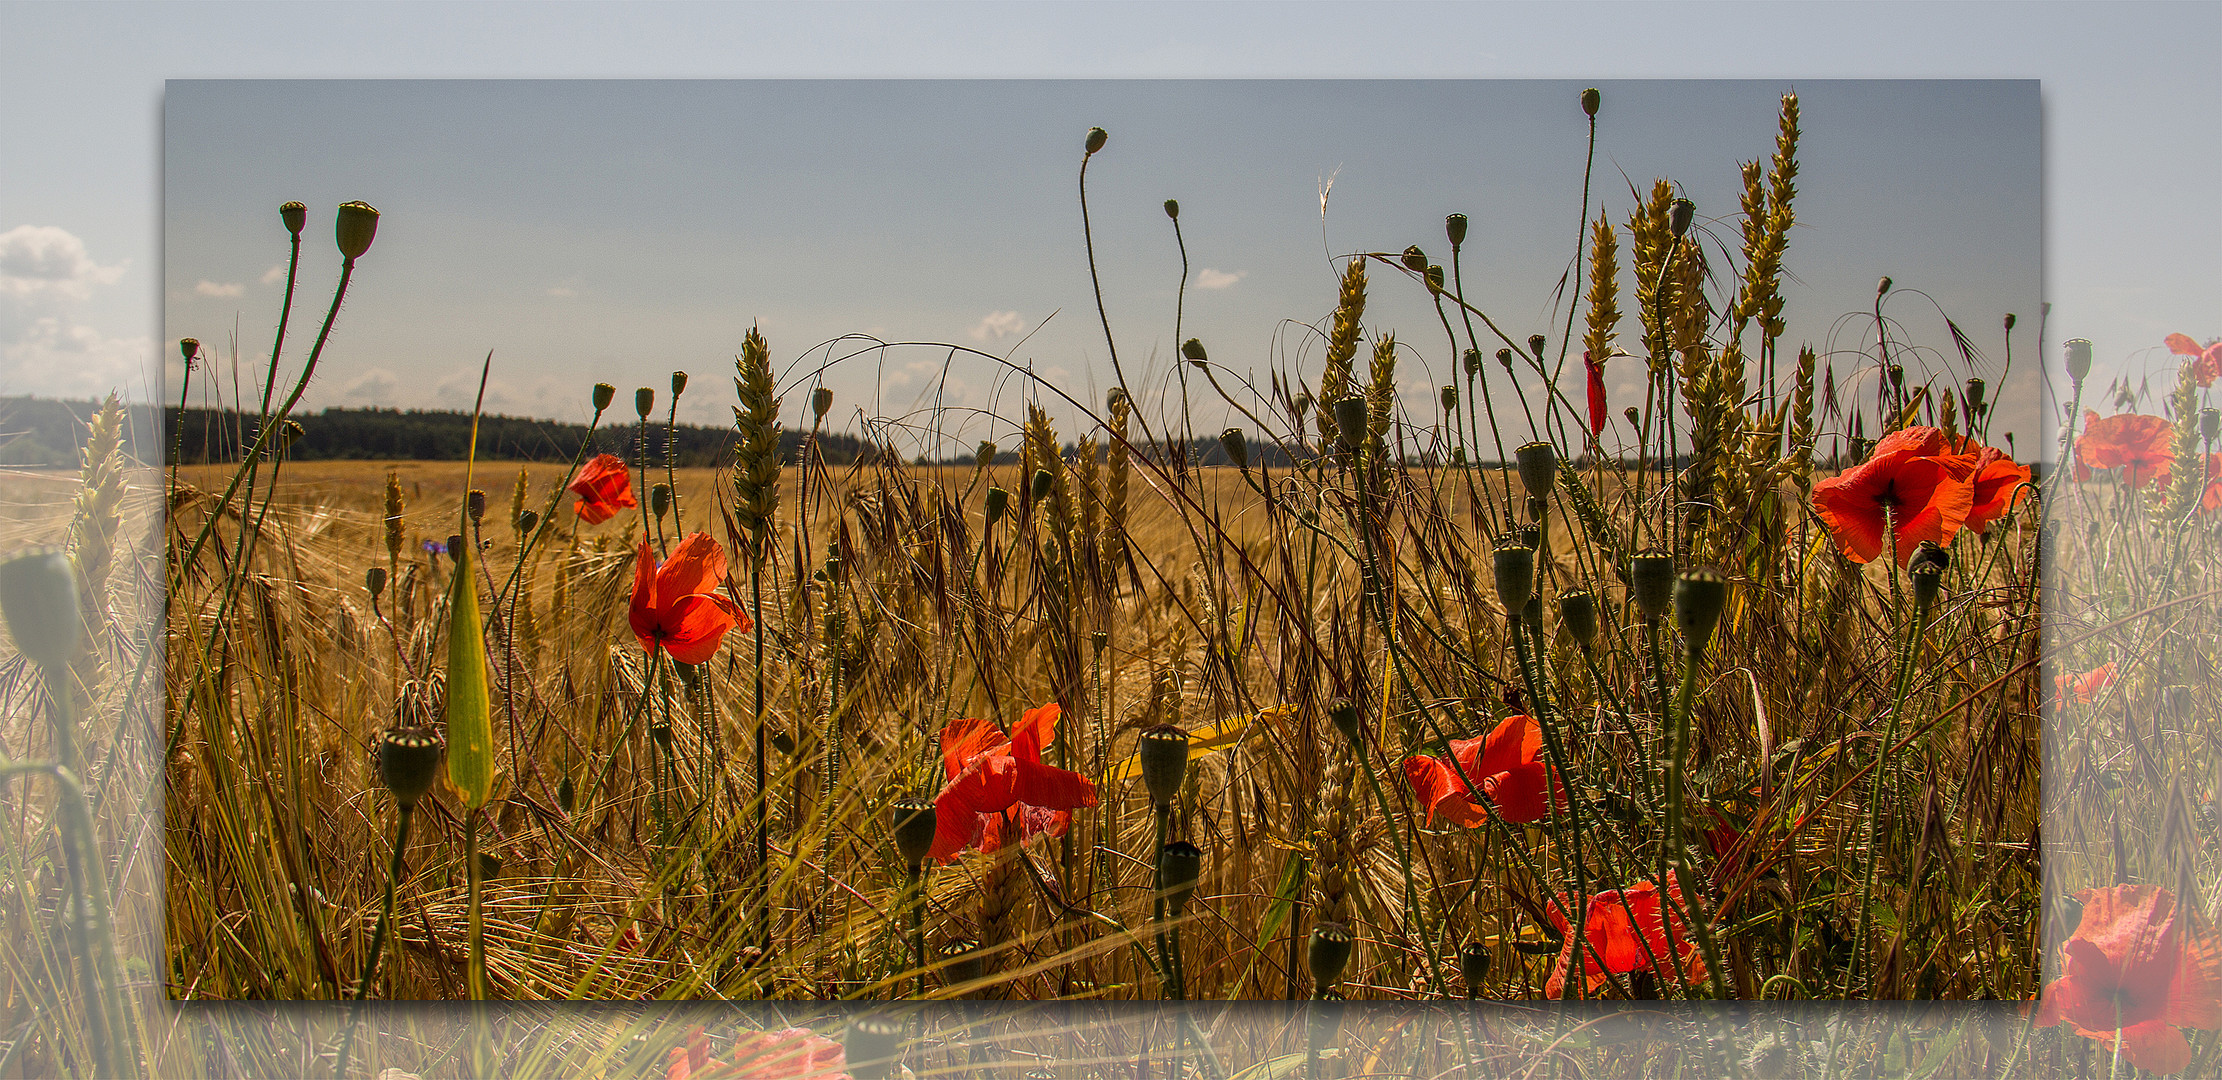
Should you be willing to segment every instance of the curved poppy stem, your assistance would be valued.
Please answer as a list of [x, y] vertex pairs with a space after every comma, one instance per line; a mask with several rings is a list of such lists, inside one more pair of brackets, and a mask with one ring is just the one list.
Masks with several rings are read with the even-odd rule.
[[1926, 620], [1927, 606], [1918, 604], [1913, 619], [1907, 623], [1896, 662], [1891, 708], [1883, 741], [1878, 747], [1868, 808], [1870, 848], [1860, 893], [1860, 922], [1855, 938], [1855, 962], [1846, 984], [1847, 994], [1858, 980], [1866, 976], [1873, 961], [1873, 948], [1869, 939], [1872, 920], [1872, 899], [1877, 865], [1880, 861], [1883, 832], [1882, 798], [1891, 745], [1895, 742], [1909, 687], [1919, 633]]

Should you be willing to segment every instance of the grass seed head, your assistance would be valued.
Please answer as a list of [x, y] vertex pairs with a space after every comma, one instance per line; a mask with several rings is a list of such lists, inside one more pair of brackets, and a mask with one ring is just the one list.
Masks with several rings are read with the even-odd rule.
[[341, 204], [338, 208], [335, 224], [335, 236], [338, 248], [347, 262], [352, 262], [366, 253], [374, 240], [380, 212], [363, 201], [351, 201]]

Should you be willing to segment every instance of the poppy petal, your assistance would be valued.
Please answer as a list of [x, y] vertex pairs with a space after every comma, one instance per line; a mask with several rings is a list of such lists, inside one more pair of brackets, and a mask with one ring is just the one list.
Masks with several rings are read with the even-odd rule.
[[[2191, 1049], [2181, 1030], [2172, 1024], [2155, 1020], [2119, 1029], [2122, 1058], [2134, 1066], [2159, 1075], [2175, 1075], [2188, 1067], [2192, 1058]], [[2102, 1042], [2112, 1042], [2110, 1038], [2102, 1038]]]
[[725, 598], [695, 594], [680, 596], [658, 613], [657, 624], [663, 636], [662, 642], [676, 660], [689, 664], [703, 664], [716, 653], [725, 634], [737, 624]]
[[1054, 742], [1061, 708], [1057, 702], [1051, 702], [1025, 712], [1013, 726], [1010, 735], [1014, 750], [1019, 756], [1039, 763], [1044, 750]]
[[940, 734], [945, 770], [945, 780], [954, 780], [970, 761], [1004, 740], [1003, 734], [992, 721], [984, 718], [961, 718], [949, 722]]
[[[1524, 824], [1543, 819], [1548, 813], [1545, 791], [1550, 775], [1549, 765], [1530, 762], [1491, 776], [1486, 783], [1486, 793], [1508, 823]], [[1560, 801], [1563, 806], [1563, 789], [1559, 789]]]
[[657, 572], [657, 588], [660, 595], [668, 597], [707, 593], [721, 585], [726, 575], [726, 557], [722, 548], [705, 533], [696, 532], [687, 536], [672, 550]]
[[1487, 811], [1467, 796], [1464, 785], [1442, 759], [1429, 756], [1412, 756], [1403, 761], [1403, 771], [1417, 803], [1426, 810], [1426, 822], [1432, 826], [1440, 820], [1465, 828], [1473, 828], [1487, 823]]
[[644, 541], [637, 550], [634, 581], [628, 612], [629, 624], [646, 651], [653, 652], [658, 625], [656, 578], [656, 564], [652, 548]]
[[1097, 789], [1093, 782], [1075, 772], [1059, 769], [1015, 756], [1012, 761], [1013, 794], [1018, 802], [1054, 810], [1065, 810], [1098, 805]]

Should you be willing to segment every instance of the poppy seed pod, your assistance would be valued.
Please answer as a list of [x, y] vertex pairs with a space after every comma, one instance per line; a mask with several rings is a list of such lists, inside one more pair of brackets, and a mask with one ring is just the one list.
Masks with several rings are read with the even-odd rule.
[[1524, 500], [1527, 516], [1532, 524], [1534, 522], [1538, 531], [1536, 543], [1528, 544], [1531, 547], [1541, 551], [1540, 534], [1540, 529], [1546, 508], [1546, 503], [1543, 498], [1533, 495], [1527, 495]]
[[650, 509], [653, 516], [660, 519], [668, 513], [671, 505], [672, 491], [670, 485], [666, 483], [656, 483], [651, 489]]
[[1427, 269], [1429, 264], [1426, 255], [1416, 244], [1405, 248], [1400, 259], [1405, 268], [1415, 273], [1424, 273]]
[[1454, 412], [1458, 404], [1458, 393], [1455, 385], [1446, 384], [1440, 388], [1439, 395], [1441, 406], [1446, 412]]
[[180, 339], [179, 344], [180, 354], [189, 366], [196, 356], [200, 348], [200, 343], [197, 339], [188, 337]]
[[1675, 572], [1673, 557], [1666, 552], [1648, 551], [1633, 555], [1629, 561], [1629, 579], [1631, 596], [1641, 617], [1647, 622], [1664, 617], [1673, 605]]
[[1598, 615], [1594, 595], [1584, 590], [1560, 593], [1557, 599], [1558, 613], [1561, 625], [1572, 638], [1584, 649], [1591, 648], [1598, 634]]
[[1170, 806], [1175, 800], [1185, 779], [1189, 756], [1189, 736], [1184, 730], [1169, 724], [1162, 724], [1144, 730], [1140, 735], [1137, 747], [1140, 773], [1153, 806]]
[[1109, 641], [1108, 632], [1101, 630], [1091, 631], [1090, 638], [1091, 647], [1099, 652], [1108, 647]]
[[1543, 356], [1547, 343], [1547, 336], [1540, 334], [1534, 334], [1529, 337], [1528, 342], [1531, 355], [1540, 360]]
[[1169, 219], [1177, 221], [1180, 210], [1177, 200], [1168, 198], [1164, 201], [1163, 208]]
[[1631, 429], [1641, 431], [1641, 413], [1636, 407], [1630, 406], [1624, 409], [1624, 416]]
[[1728, 597], [1728, 580], [1712, 568], [1701, 568], [1681, 575], [1675, 584], [1673, 602], [1676, 623], [1685, 640], [1685, 648], [1693, 654], [1701, 654], [1713, 637]]
[[592, 392], [592, 402], [597, 414], [607, 409], [613, 401], [616, 390], [612, 384], [606, 383], [595, 383]]
[[1362, 444], [1369, 430], [1368, 404], [1363, 397], [1354, 396], [1341, 399], [1334, 404], [1334, 411], [1338, 441], [1347, 450], [1354, 450]]
[[1601, 103], [1601, 94], [1597, 88], [1585, 88], [1581, 93], [1580, 98], [1581, 106], [1585, 114], [1590, 117], [1596, 117]]
[[1940, 592], [1943, 567], [1934, 563], [1923, 563], [1909, 566], [1908, 571], [1915, 610], [1924, 613], [1930, 609]]
[[1444, 268], [1438, 264], [1431, 264], [1423, 270], [1424, 277], [1432, 295], [1445, 291], [1447, 278]]
[[1556, 476], [1557, 458], [1555, 446], [1551, 442], [1538, 440], [1521, 445], [1514, 451], [1518, 473], [1528, 493], [1536, 498], [1547, 498], [1553, 491]]
[[992, 464], [998, 452], [997, 444], [992, 441], [982, 440], [976, 450], [976, 464], [983, 468]]
[[977, 943], [967, 938], [957, 938], [944, 943], [937, 948], [937, 954], [945, 965], [942, 970], [943, 986], [957, 985], [980, 979], [984, 973], [984, 963], [977, 951]]
[[575, 808], [576, 796], [576, 787], [574, 779], [566, 774], [559, 782], [556, 794], [559, 808], [566, 814], [572, 813]]
[[1460, 972], [1470, 994], [1478, 993], [1480, 985], [1486, 976], [1491, 957], [1487, 945], [1479, 940], [1466, 943], [1460, 951], [1459, 960]]
[[44, 668], [66, 665], [74, 656], [83, 634], [76, 571], [68, 554], [59, 547], [34, 548], [0, 563], [0, 618], [4, 618], [19, 653]]
[[516, 526], [518, 532], [529, 535], [535, 531], [540, 519], [538, 511], [527, 509], [522, 511], [517, 515]]
[[1229, 427], [1220, 434], [1220, 443], [1230, 462], [1242, 469], [1246, 469], [1249, 462], [1249, 456], [1244, 433], [1238, 429]]
[[1156, 866], [1158, 890], [1164, 894], [1167, 906], [1172, 916], [1179, 917], [1195, 889], [1200, 878], [1202, 852], [1188, 841], [1176, 840], [1167, 844], [1160, 850]]
[[2200, 420], [2200, 429], [2203, 441], [2212, 444], [2218, 437], [2222, 437], [2222, 411], [2211, 406], [2202, 410]]
[[1902, 391], [1904, 384], [1904, 367], [1899, 364], [1891, 364], [1888, 369], [1888, 375], [1894, 391]]
[[1886, 275], [1880, 278], [1876, 295], [1879, 298], [1889, 292], [1893, 284], [1892, 278]]
[[2006, 313], [2003, 318], [2003, 329], [2010, 333], [2015, 327], [2017, 320], [2017, 316], [2013, 313]]
[[290, 201], [281, 205], [280, 210], [281, 221], [289, 233], [297, 238], [304, 229], [306, 221], [306, 204], [296, 201]]
[[1456, 467], [1462, 468], [1466, 466], [1466, 453], [1463, 447], [1453, 448], [1451, 456], [1452, 464]]
[[413, 807], [431, 787], [436, 777], [442, 755], [443, 745], [436, 733], [430, 728], [406, 726], [388, 729], [380, 735], [378, 746], [378, 761], [381, 780], [402, 807]]
[[654, 406], [654, 390], [650, 387], [641, 387], [636, 390], [635, 404], [637, 413], [644, 421], [652, 413]]
[[1981, 410], [1986, 402], [1987, 384], [1981, 377], [1971, 377], [1966, 381], [1965, 388], [1966, 400], [1971, 410]]
[[1316, 984], [1322, 987], [1330, 986], [1338, 981], [1352, 954], [1354, 941], [1347, 929], [1339, 923], [1321, 921], [1312, 928], [1307, 953], [1307, 966]]
[[378, 599], [382, 594], [386, 586], [388, 578], [387, 568], [380, 566], [370, 566], [365, 573], [365, 583], [366, 589], [373, 600]]
[[482, 881], [492, 881], [498, 879], [504, 864], [502, 859], [497, 855], [491, 852], [481, 851], [478, 855], [478, 863]]
[[1208, 356], [1205, 348], [1198, 338], [1193, 337], [1186, 340], [1181, 347], [1183, 357], [1193, 362], [1201, 364], [1208, 361]]
[[658, 747], [666, 750], [670, 748], [672, 740], [672, 728], [668, 720], [657, 719], [652, 721], [649, 726], [649, 734]]
[[466, 546], [464, 538], [459, 534], [450, 534], [445, 543], [445, 552], [450, 558], [452, 562], [459, 563], [464, 557]]
[[485, 491], [481, 489], [471, 489], [467, 492], [466, 501], [467, 512], [471, 521], [475, 524], [482, 522], [487, 503], [487, 496]]
[[1678, 198], [1672, 203], [1669, 214], [1669, 228], [1674, 239], [1679, 240], [1686, 234], [1694, 218], [1694, 203], [1685, 198]]
[[1522, 546], [1527, 548], [1531, 551], [1541, 551], [1541, 529], [1537, 524], [1531, 521], [1520, 525], [1515, 532], [1516, 541]]
[[366, 202], [352, 201], [339, 205], [335, 223], [335, 239], [345, 261], [351, 262], [364, 254], [373, 243], [380, 213]]
[[883, 1080], [893, 1074], [904, 1024], [901, 1020], [878, 1012], [868, 1012], [851, 1018], [845, 1030], [842, 1049], [847, 1071], [858, 1080]]
[[1337, 697], [1330, 702], [1327, 710], [1330, 721], [1354, 746], [1363, 746], [1359, 712], [1354, 702], [1347, 698]]
[[1500, 364], [1506, 371], [1511, 372], [1513, 365], [1513, 354], [1511, 348], [1501, 348], [1496, 352], [1496, 357]]
[[1469, 379], [1477, 378], [1481, 371], [1482, 357], [1478, 349], [1468, 348], [1462, 355], [1463, 370]]
[[1092, 127], [1087, 134], [1085, 142], [1085, 152], [1090, 155], [1100, 151], [1106, 145], [1108, 136], [1106, 130], [1100, 127]]
[[1028, 501], [1030, 507], [1049, 495], [1054, 485], [1054, 477], [1045, 469], [1037, 469], [1031, 478]]
[[1501, 604], [1508, 616], [1516, 615], [1524, 608], [1533, 591], [1535, 575], [1535, 558], [1533, 549], [1514, 543], [1503, 543], [1494, 548], [1493, 561], [1496, 588]]
[[684, 371], [672, 371], [671, 376], [671, 392], [674, 399], [682, 395], [689, 382], [689, 374]]
[[1542, 606], [1540, 594], [1532, 592], [1522, 610], [1522, 618], [1525, 626], [1536, 633], [1540, 633], [1542, 624]]
[[2088, 375], [2091, 369], [2093, 360], [2092, 343], [2087, 339], [2078, 338], [2067, 341], [2064, 347], [2064, 367], [2073, 382], [2080, 385]]
[[1468, 232], [1469, 222], [1468, 217], [1462, 213], [1453, 213], [1446, 216], [1445, 225], [1446, 236], [1456, 249], [1463, 244]]
[[1870, 441], [1861, 436], [1855, 435], [1849, 438], [1847, 443], [1848, 459], [1855, 462], [1863, 461], [1866, 459]]
[[1007, 511], [1010, 494], [1007, 489], [999, 487], [991, 487], [986, 495], [985, 504], [986, 525], [992, 526], [1004, 516]]
[[916, 865], [926, 858], [932, 846], [936, 832], [936, 808], [931, 802], [905, 800], [893, 803], [890, 810], [891, 829], [898, 855], [905, 864]]
[[811, 403], [814, 420], [822, 420], [829, 411], [833, 402], [834, 396], [830, 388], [821, 386], [813, 389]]
[[1924, 565], [1934, 565], [1939, 572], [1947, 568], [1950, 563], [1949, 551], [1931, 541], [1924, 541], [1916, 546], [1908, 561], [1908, 569]]

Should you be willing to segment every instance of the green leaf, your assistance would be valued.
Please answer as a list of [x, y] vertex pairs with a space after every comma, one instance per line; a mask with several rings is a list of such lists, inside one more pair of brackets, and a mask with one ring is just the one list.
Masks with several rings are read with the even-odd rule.
[[[480, 809], [489, 801], [494, 784], [495, 762], [484, 641], [473, 575], [476, 553], [469, 549], [469, 538], [473, 536], [466, 499], [460, 511], [459, 535], [466, 537], [466, 551], [457, 559], [450, 600], [448, 639], [447, 707], [448, 777], [468, 810]], [[474, 469], [478, 414], [474, 408], [470, 456], [466, 474], [466, 492]]]

